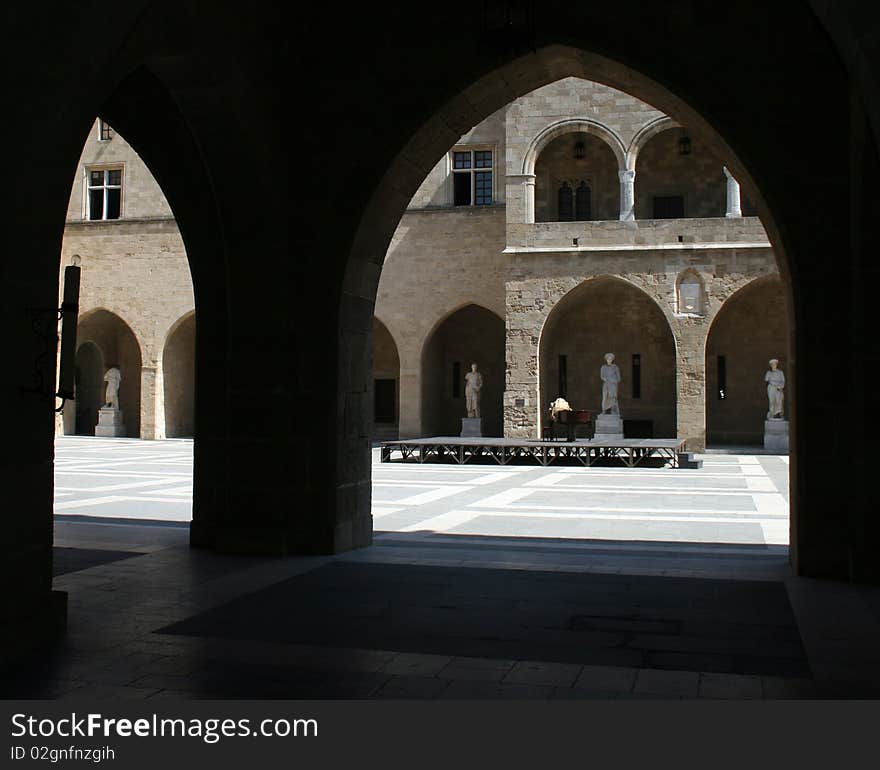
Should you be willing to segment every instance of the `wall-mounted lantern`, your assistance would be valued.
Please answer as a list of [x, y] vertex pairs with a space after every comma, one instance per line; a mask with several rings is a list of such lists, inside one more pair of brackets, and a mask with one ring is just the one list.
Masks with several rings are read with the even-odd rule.
[[582, 141], [577, 141], [574, 145], [574, 158], [577, 160], [584, 160], [586, 152], [585, 143]]
[[686, 136], [682, 136], [678, 141], [678, 151], [681, 156], [690, 155], [692, 151], [692, 143], [690, 137]]

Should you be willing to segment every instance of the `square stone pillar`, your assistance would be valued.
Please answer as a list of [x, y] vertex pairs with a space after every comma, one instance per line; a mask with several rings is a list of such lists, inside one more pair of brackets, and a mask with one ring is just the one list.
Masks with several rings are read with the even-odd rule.
[[708, 326], [703, 319], [687, 319], [687, 325], [683, 325], [676, 331], [677, 355], [676, 388], [676, 414], [677, 438], [686, 440], [686, 449], [694, 453], [706, 450], [706, 392], [705, 343]]
[[140, 431], [142, 439], [162, 439], [166, 437], [165, 430], [164, 407], [164, 385], [162, 369], [158, 362], [152, 362], [142, 366], [141, 373], [141, 410]]

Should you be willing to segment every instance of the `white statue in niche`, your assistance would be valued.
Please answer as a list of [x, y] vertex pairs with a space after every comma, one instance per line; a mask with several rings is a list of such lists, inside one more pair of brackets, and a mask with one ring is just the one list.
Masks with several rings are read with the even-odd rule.
[[767, 419], [783, 419], [783, 391], [785, 384], [785, 377], [782, 371], [778, 369], [779, 360], [774, 358], [769, 361], [770, 370], [765, 373], [764, 379], [767, 383], [767, 393], [769, 405], [769, 410], [767, 414]]
[[618, 399], [618, 388], [621, 378], [619, 367], [613, 363], [615, 356], [611, 353], [606, 353], [604, 357], [606, 362], [601, 368], [600, 372], [600, 376], [603, 383], [602, 396], [602, 414], [620, 414]]
[[105, 406], [119, 410], [119, 388], [121, 381], [121, 371], [116, 367], [112, 367], [104, 374], [104, 380], [107, 384], [105, 399]]
[[467, 417], [472, 418], [480, 418], [480, 394], [483, 384], [482, 374], [478, 370], [477, 363], [472, 363], [470, 372], [465, 375], [465, 390]]

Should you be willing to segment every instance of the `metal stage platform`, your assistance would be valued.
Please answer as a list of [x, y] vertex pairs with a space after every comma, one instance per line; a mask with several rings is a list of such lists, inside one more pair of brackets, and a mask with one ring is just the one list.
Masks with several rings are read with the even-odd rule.
[[674, 468], [698, 468], [703, 464], [684, 451], [684, 439], [626, 439], [615, 441], [597, 441], [593, 439], [579, 439], [572, 441], [500, 438], [434, 437], [380, 442], [381, 462], [392, 462], [395, 452], [399, 455], [398, 461], [434, 462], [452, 462], [460, 464], [492, 458], [499, 466], [513, 462], [546, 466], [556, 463], [569, 465], [578, 463], [585, 466], [618, 462], [627, 467], [662, 464]]

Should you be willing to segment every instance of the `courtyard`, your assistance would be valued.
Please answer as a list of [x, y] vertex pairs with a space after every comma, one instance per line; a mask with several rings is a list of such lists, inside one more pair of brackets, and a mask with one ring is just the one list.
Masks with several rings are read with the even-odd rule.
[[[655, 552], [665, 544], [690, 544], [690, 552], [701, 544], [763, 546], [766, 553], [784, 557], [788, 543], [788, 456], [779, 455], [737, 454], [701, 454], [702, 469], [515, 466], [379, 463], [378, 448], [373, 449], [373, 517], [378, 539], [393, 539], [398, 535], [428, 541], [438, 537], [535, 538], [601, 543], [620, 541], [638, 543]], [[192, 479], [192, 442], [188, 440], [147, 441], [85, 437], [59, 437], [56, 441], [55, 514], [61, 522], [85, 519], [135, 520], [188, 523], [191, 519]]]
[[[55, 588], [69, 592], [69, 625], [66, 637], [33, 671], [3, 683], [21, 696], [124, 698], [208, 697], [329, 698], [800, 698], [873, 691], [874, 683], [863, 676], [880, 636], [880, 597], [874, 588], [791, 577], [788, 561], [787, 456], [708, 453], [700, 470], [467, 466], [380, 463], [373, 449], [373, 509], [376, 525], [373, 545], [338, 555], [265, 559], [188, 548], [193, 442], [63, 437], [56, 445]], [[847, 657], [840, 657], [841, 628], [857, 632], [864, 645], [847, 642]]]

